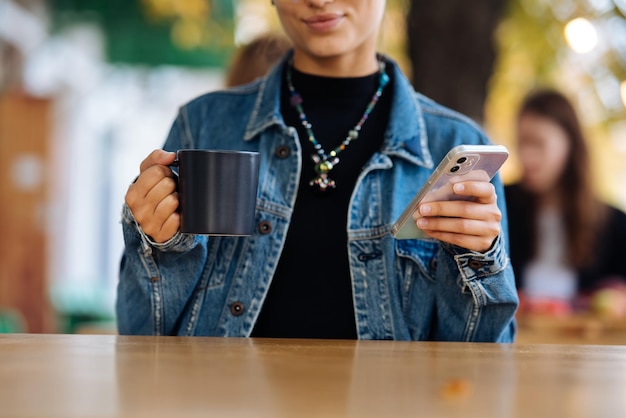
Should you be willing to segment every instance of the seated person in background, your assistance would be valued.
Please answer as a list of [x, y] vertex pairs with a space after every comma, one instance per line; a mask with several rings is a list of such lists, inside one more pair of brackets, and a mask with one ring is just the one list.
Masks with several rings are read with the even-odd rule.
[[258, 36], [248, 43], [240, 47], [236, 52], [230, 64], [225, 82], [226, 87], [233, 87], [249, 83], [260, 77], [265, 75], [269, 69], [279, 61], [291, 47], [291, 43], [288, 38], [281, 34], [268, 32]]
[[[517, 145], [523, 173], [519, 183], [505, 187], [509, 218], [511, 257], [523, 310], [562, 312], [600, 308], [623, 312], [626, 307], [626, 264], [624, 260], [626, 244], [626, 214], [600, 200], [596, 195], [592, 182], [588, 147], [575, 109], [565, 96], [556, 91], [544, 90], [529, 95], [520, 108], [517, 121]], [[608, 301], [593, 298], [594, 292], [608, 288], [620, 292], [622, 296], [614, 298], [612, 306], [598, 306]]]

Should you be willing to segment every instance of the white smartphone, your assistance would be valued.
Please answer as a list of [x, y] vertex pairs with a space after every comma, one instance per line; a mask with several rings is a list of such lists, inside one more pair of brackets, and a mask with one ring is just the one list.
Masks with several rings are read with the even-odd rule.
[[463, 181], [479, 180], [490, 181], [507, 159], [509, 154], [507, 148], [501, 145], [459, 145], [449, 151], [426, 182], [418, 192], [392, 226], [392, 234], [397, 239], [413, 239], [426, 237], [423, 231], [418, 228], [412, 216], [420, 204], [435, 201], [460, 200], [470, 200], [470, 197], [456, 195], [452, 189], [455, 183]]

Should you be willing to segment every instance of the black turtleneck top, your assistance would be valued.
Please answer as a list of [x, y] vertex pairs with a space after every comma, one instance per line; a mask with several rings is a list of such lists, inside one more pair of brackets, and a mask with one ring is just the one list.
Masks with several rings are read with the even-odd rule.
[[[336, 181], [336, 188], [321, 194], [308, 185], [316, 175], [311, 157], [314, 150], [301, 123], [296, 109], [292, 107], [285, 76], [281, 93], [281, 111], [287, 125], [297, 128], [303, 152], [302, 172], [295, 206], [284, 248], [267, 296], [252, 334], [256, 337], [312, 338], [357, 339], [347, 241], [347, 218], [350, 199], [358, 177], [364, 165], [382, 145], [390, 111], [393, 79], [384, 89], [382, 96], [362, 127], [359, 138], [353, 141], [338, 155], [340, 162], [329, 172], [329, 177]], [[292, 69], [292, 81], [295, 89], [303, 98], [302, 107], [316, 138], [327, 154], [345, 139], [349, 130], [358, 123], [378, 86], [380, 73], [354, 78], [333, 78], [310, 75]]]

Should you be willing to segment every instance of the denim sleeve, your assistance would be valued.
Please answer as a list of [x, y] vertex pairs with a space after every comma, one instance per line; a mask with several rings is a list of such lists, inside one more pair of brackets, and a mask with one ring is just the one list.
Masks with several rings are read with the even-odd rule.
[[503, 186], [498, 176], [493, 180], [498, 198], [498, 205], [502, 213], [501, 233], [488, 251], [483, 253], [469, 250], [443, 242], [442, 261], [437, 273], [437, 283], [441, 286], [455, 286], [461, 290], [455, 293], [443, 292], [448, 296], [443, 300], [437, 302], [437, 315], [439, 323], [436, 329], [445, 331], [449, 338], [451, 330], [458, 330], [464, 334], [455, 336], [462, 341], [480, 341], [513, 342], [516, 331], [515, 314], [519, 301], [513, 272], [508, 255], [507, 230], [508, 221]]
[[[124, 204], [121, 221], [125, 247], [121, 259], [117, 291], [116, 312], [119, 334], [167, 335], [180, 333], [176, 328], [180, 317], [184, 314], [186, 304], [202, 272], [206, 255], [206, 238], [187, 234], [178, 233], [165, 243], [157, 243], [144, 233], [134, 218], [129, 208]], [[167, 148], [173, 150], [180, 148], [183, 125], [180, 116], [172, 127], [166, 143]]]
[[136, 223], [128, 207], [124, 206], [122, 216], [122, 227], [125, 245], [121, 260], [117, 292], [116, 311], [119, 334], [160, 335], [178, 334], [176, 327], [177, 319], [183, 314], [187, 300], [201, 274], [206, 251], [200, 238], [189, 234], [177, 234], [167, 242], [159, 244], [152, 242]]

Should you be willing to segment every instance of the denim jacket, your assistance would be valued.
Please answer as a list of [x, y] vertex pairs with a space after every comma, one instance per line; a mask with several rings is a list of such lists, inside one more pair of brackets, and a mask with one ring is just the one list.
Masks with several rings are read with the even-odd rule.
[[[501, 233], [490, 250], [479, 253], [430, 239], [395, 240], [391, 233], [391, 225], [432, 172], [435, 164], [456, 144], [488, 144], [488, 139], [472, 121], [416, 93], [395, 63], [389, 62], [388, 69], [394, 73], [392, 108], [383, 146], [363, 168], [352, 195], [347, 226], [349, 259], [358, 339], [431, 340], [511, 342], [515, 334], [514, 314], [518, 304], [513, 272], [508, 258], [507, 223], [503, 188], [499, 177], [494, 178], [499, 207], [503, 215]], [[123, 334], [190, 335], [246, 337], [250, 335], [273, 277], [283, 247], [295, 201], [301, 172], [301, 150], [295, 129], [285, 125], [280, 112], [280, 100], [283, 60], [266, 77], [246, 86], [210, 93], [193, 100], [181, 108], [164, 146], [169, 152], [184, 148], [231, 149], [261, 152], [262, 157], [256, 207], [257, 232], [247, 237], [211, 237], [179, 233], [164, 243], [155, 243], [140, 229], [128, 207], [124, 207], [122, 217], [125, 248], [122, 256], [116, 308], [119, 332]]]

